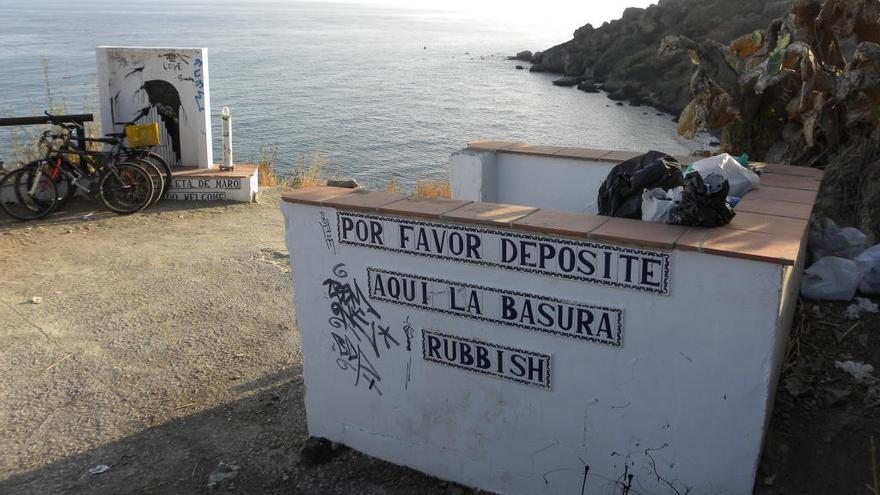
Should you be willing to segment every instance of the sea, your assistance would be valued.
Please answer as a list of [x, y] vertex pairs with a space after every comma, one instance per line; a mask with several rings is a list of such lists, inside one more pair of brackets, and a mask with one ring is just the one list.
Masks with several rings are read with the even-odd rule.
[[[572, 19], [570, 31], [549, 29], [525, 19], [508, 22], [496, 16], [449, 10], [338, 3], [267, 0], [246, 1], [202, 0], [0, 0], [0, 117], [38, 115], [48, 108], [62, 108], [69, 113], [98, 112], [95, 51], [96, 46], [207, 47], [215, 156], [220, 157], [220, 106], [228, 105], [233, 116], [233, 140], [236, 162], [252, 162], [267, 154], [275, 154], [277, 171], [291, 174], [298, 163], [325, 162], [325, 175], [354, 178], [366, 186], [381, 187], [392, 179], [404, 186], [445, 177], [450, 154], [476, 139], [493, 139], [543, 144], [646, 151], [651, 148], [681, 155], [703, 146], [676, 136], [674, 118], [647, 107], [618, 106], [605, 96], [551, 85], [554, 75], [519, 70], [505, 57], [524, 49], [539, 50], [567, 40], [585, 20]], [[13, 161], [12, 130], [0, 127], [0, 160]]]

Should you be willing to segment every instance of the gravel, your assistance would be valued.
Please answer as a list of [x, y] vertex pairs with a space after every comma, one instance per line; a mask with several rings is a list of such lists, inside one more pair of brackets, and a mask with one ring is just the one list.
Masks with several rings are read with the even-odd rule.
[[[302, 357], [294, 324], [291, 285], [277, 190], [263, 193], [260, 204], [163, 203], [143, 213], [124, 217], [103, 212], [94, 202], [81, 201], [43, 221], [27, 225], [0, 218], [0, 418], [0, 493], [20, 494], [179, 493], [271, 493], [446, 494], [456, 486], [346, 450], [325, 464], [309, 467], [299, 464], [299, 451], [307, 437], [303, 400]], [[209, 476], [220, 464], [237, 467], [235, 475], [208, 489]], [[98, 464], [109, 467], [99, 475], [88, 474]]]

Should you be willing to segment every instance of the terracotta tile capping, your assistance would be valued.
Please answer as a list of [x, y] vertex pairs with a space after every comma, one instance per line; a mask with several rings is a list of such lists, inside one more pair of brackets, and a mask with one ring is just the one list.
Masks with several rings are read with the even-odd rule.
[[804, 220], [809, 220], [814, 205], [790, 202], [772, 199], [766, 199], [758, 197], [751, 197], [748, 193], [734, 209], [738, 212], [745, 212], [784, 217], [793, 218]]
[[523, 218], [534, 212], [539, 210], [536, 208], [516, 205], [476, 202], [464, 205], [441, 215], [441, 219], [459, 222], [502, 227], [510, 227], [511, 223]]
[[808, 177], [816, 179], [820, 181], [823, 179], [824, 171], [820, 169], [805, 166], [787, 165], [758, 162], [753, 162], [752, 165], [757, 168], [762, 169], [765, 173], [769, 173], [783, 175], [788, 175], [802, 177]]
[[589, 236], [593, 239], [638, 246], [667, 249], [674, 249], [676, 241], [688, 232], [688, 227], [654, 222], [647, 222], [639, 220], [624, 218], [612, 218], [591, 232]]
[[719, 227], [714, 229], [693, 228], [676, 242], [676, 248], [680, 250], [687, 250], [754, 261], [758, 261], [784, 265], [794, 265], [800, 252], [805, 246], [802, 242], [803, 236], [792, 233], [777, 235]]
[[345, 195], [350, 194], [354, 191], [353, 189], [323, 186], [313, 186], [305, 188], [297, 189], [282, 194], [282, 200], [286, 202], [320, 206], [333, 199]]
[[519, 144], [514, 142], [493, 140], [479, 140], [475, 141], [467, 142], [467, 149], [482, 151], [489, 151], [496, 152], [503, 148]]
[[762, 186], [768, 186], [781, 187], [793, 189], [801, 189], [813, 191], [818, 191], [821, 186], [821, 181], [815, 178], [771, 173], [765, 173], [760, 176]]
[[609, 155], [612, 151], [608, 150], [588, 148], [569, 147], [565, 147], [553, 154], [553, 157], [577, 159], [580, 160], [594, 160], [601, 161], [602, 157]]
[[723, 227], [737, 230], [741, 230], [781, 235], [803, 235], [808, 226], [808, 220], [800, 219], [738, 211], [736, 215], [732, 221]]
[[[702, 252], [709, 254], [788, 266], [793, 266], [797, 259], [800, 248], [799, 241], [793, 241], [774, 237], [766, 243], [762, 240], [756, 240], [753, 246], [736, 244], [743, 238], [734, 239], [725, 233], [719, 233], [704, 241]], [[745, 233], [749, 237], [758, 237], [766, 234], [754, 233]], [[765, 244], [759, 246], [760, 242]]]
[[528, 144], [516, 144], [500, 148], [497, 152], [506, 153], [510, 153], [532, 155], [539, 156], [552, 157], [556, 153], [564, 149], [564, 147], [560, 146], [534, 145]]
[[555, 235], [578, 238], [587, 238], [591, 232], [609, 220], [611, 218], [595, 215], [575, 213], [546, 209], [540, 209], [511, 223], [511, 227], [517, 230], [541, 234]]
[[326, 206], [331, 206], [349, 210], [371, 211], [375, 212], [382, 206], [399, 201], [408, 197], [408, 194], [386, 191], [371, 191], [359, 188], [354, 190], [349, 194], [336, 197], [322, 203]]
[[776, 186], [763, 185], [750, 191], [742, 198], [764, 199], [788, 202], [810, 205], [814, 205], [816, 201], [818, 192], [804, 189], [797, 189], [780, 187]]
[[410, 196], [398, 201], [387, 204], [377, 208], [378, 212], [406, 216], [412, 216], [433, 219], [438, 219], [444, 214], [468, 204], [472, 202], [468, 201], [439, 198], [429, 198]]

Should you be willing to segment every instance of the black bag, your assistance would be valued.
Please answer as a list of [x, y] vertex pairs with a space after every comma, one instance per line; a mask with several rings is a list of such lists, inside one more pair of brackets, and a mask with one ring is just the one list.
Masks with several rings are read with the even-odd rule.
[[685, 183], [680, 203], [672, 209], [669, 223], [687, 226], [695, 226], [713, 228], [728, 224], [736, 214], [726, 201], [730, 188], [729, 181], [716, 174], [709, 175], [705, 182], [699, 173], [693, 172], [685, 177]]
[[673, 157], [661, 152], [651, 151], [646, 154], [623, 162], [615, 166], [609, 173], [606, 179], [600, 187], [598, 197], [598, 211], [600, 215], [636, 219], [641, 219], [642, 215], [641, 207], [643, 190], [648, 189], [661, 188], [667, 190], [681, 186], [685, 183], [680, 165]]

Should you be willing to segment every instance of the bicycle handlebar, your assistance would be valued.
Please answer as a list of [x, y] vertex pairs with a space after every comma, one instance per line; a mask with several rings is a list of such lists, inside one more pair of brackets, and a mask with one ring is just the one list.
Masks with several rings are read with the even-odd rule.
[[111, 137], [99, 138], [73, 136], [72, 136], [71, 137], [72, 140], [88, 142], [96, 142], [112, 144], [117, 144], [121, 141], [119, 139]]
[[49, 119], [52, 124], [69, 130], [84, 130], [84, 128], [81, 124], [75, 123], [68, 123], [60, 120], [55, 116], [46, 111], [43, 112]]

